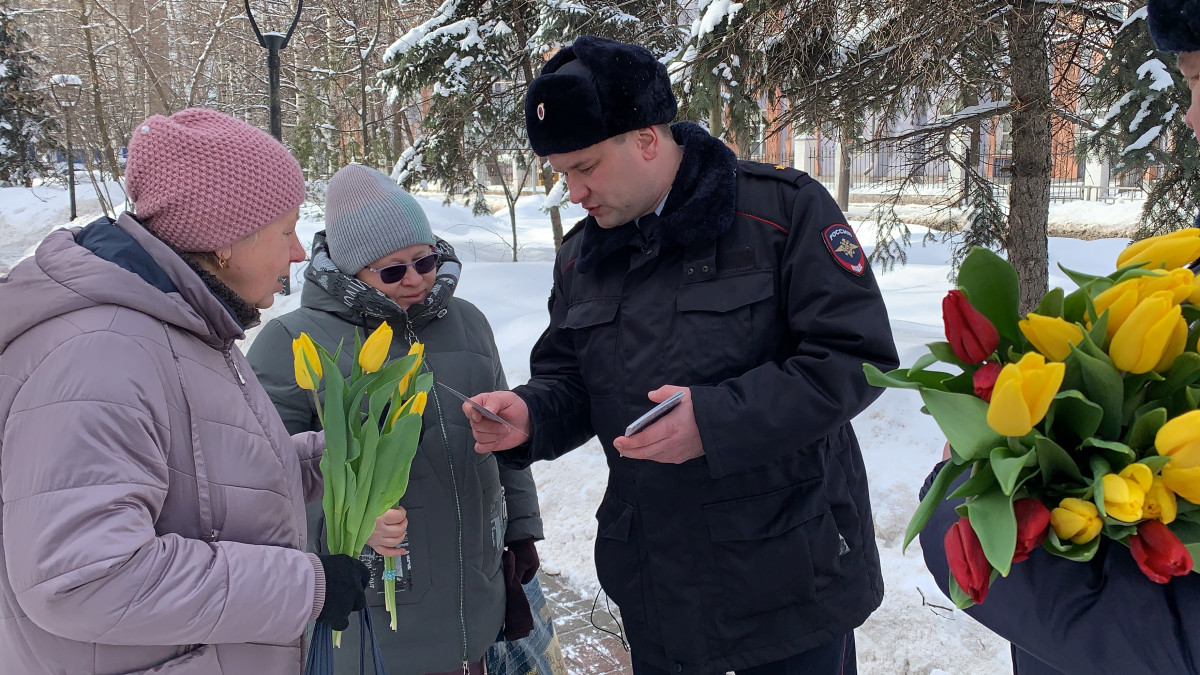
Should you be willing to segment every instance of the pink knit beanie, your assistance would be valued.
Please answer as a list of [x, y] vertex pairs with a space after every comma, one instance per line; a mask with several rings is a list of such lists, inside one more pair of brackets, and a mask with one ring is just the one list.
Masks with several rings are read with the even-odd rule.
[[135, 127], [128, 146], [126, 188], [128, 197], [135, 202], [137, 217], [166, 242], [185, 252], [213, 252], [242, 239], [274, 221], [301, 204], [305, 196], [305, 185], [301, 168], [289, 151], [269, 134], [242, 121], [209, 109], [189, 108], [167, 117], [156, 114]]

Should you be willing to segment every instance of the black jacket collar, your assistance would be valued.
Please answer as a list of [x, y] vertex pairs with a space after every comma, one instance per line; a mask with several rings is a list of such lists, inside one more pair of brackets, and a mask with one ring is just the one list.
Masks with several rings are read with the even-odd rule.
[[[694, 122], [678, 122], [671, 127], [675, 141], [683, 147], [683, 157], [660, 218], [651, 236], [664, 247], [681, 247], [702, 240], [715, 240], [732, 226], [736, 188], [737, 159], [733, 151]], [[580, 273], [589, 273], [605, 257], [639, 239], [639, 230], [633, 222], [611, 229], [602, 228], [589, 215], [584, 221], [580, 242], [580, 255], [576, 265]]]

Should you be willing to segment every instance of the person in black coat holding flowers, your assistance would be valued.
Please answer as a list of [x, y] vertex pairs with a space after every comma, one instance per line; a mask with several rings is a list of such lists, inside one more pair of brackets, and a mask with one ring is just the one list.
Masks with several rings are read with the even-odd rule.
[[[1200, 576], [1190, 572], [1191, 559], [1176, 536], [1153, 537], [1154, 533], [1167, 530], [1154, 520], [1145, 522], [1132, 550], [1102, 537], [1094, 557], [1089, 562], [1078, 562], [1050, 554], [1030, 541], [1027, 560], [1013, 566], [1008, 575], [966, 590], [978, 604], [965, 609], [970, 616], [1012, 643], [1013, 672], [1019, 675], [1166, 673], [1200, 673]], [[1200, 2], [1193, 0], [1148, 0], [1147, 17], [1152, 38], [1159, 49], [1178, 54], [1177, 65], [1192, 91], [1192, 103], [1186, 114], [1186, 125], [1195, 131], [1200, 124]], [[927, 567], [947, 596], [952, 573], [961, 586], [972, 586], [973, 569], [991, 570], [979, 562], [978, 540], [958, 536], [960, 516], [954, 510], [963, 500], [943, 500], [919, 536]], [[1052, 525], [1060, 538], [1071, 536], [1074, 542], [1099, 536], [1100, 520], [1086, 502], [1077, 509], [1056, 508]], [[942, 465], [937, 465], [920, 493], [923, 498]], [[1022, 515], [1018, 509], [1018, 552], [1021, 548]]]

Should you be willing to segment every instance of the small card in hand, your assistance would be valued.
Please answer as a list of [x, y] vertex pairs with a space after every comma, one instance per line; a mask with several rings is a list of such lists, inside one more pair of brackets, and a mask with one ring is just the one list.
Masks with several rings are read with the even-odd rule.
[[445, 384], [438, 382], [440, 386], [458, 398], [472, 407], [487, 419], [501, 423], [527, 436], [527, 434], [510, 423], [481, 405], [471, 400], [470, 398]]

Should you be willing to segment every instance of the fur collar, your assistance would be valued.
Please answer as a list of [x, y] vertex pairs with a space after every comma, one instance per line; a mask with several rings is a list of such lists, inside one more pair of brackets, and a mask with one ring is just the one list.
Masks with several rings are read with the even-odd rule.
[[[658, 223], [648, 235], [660, 242], [663, 247], [681, 247], [702, 240], [715, 240], [732, 227], [736, 185], [737, 159], [733, 151], [694, 122], [678, 122], [671, 127], [675, 141], [683, 147], [683, 157]], [[580, 244], [581, 253], [576, 265], [580, 273], [589, 273], [607, 256], [640, 240], [641, 232], [633, 222], [611, 229], [600, 228], [589, 215], [583, 222]]]

